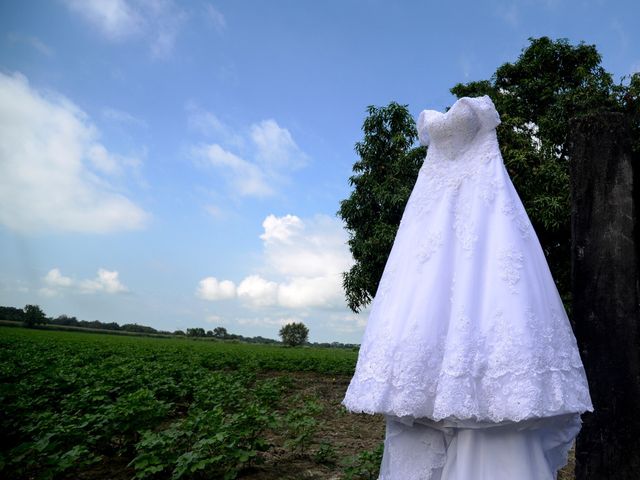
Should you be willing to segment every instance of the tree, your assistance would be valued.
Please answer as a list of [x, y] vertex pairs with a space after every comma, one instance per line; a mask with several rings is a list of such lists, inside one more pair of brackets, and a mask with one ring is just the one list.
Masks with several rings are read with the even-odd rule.
[[0, 319], [4, 320], [17, 321], [24, 321], [24, 310], [19, 308], [14, 307], [0, 306]]
[[370, 302], [374, 295], [394, 240], [401, 217], [425, 155], [425, 149], [414, 145], [417, 138], [415, 123], [406, 106], [393, 102], [386, 107], [368, 106], [368, 116], [363, 123], [364, 139], [356, 144], [355, 149], [360, 158], [353, 166], [353, 173], [348, 182], [354, 188], [349, 198], [341, 201], [338, 214], [344, 221], [350, 237], [348, 243], [355, 262], [351, 269], [343, 274], [343, 284], [348, 305], [354, 312], [358, 312]]
[[[141, 325], [136, 323], [132, 324], [125, 324], [120, 327], [121, 330], [126, 331], [138, 333], [154, 333], [152, 334], [158, 333], [156, 329], [152, 327]], [[84, 320], [80, 322], [85, 322]]]
[[[506, 167], [530, 217], [566, 306], [570, 307], [570, 195], [567, 138], [570, 130], [569, 120], [576, 115], [601, 110], [628, 112], [637, 108], [635, 101], [640, 75], [633, 76], [629, 86], [615, 85], [610, 74], [601, 66], [601, 57], [595, 46], [582, 43], [574, 47], [565, 39], [554, 40], [543, 37], [528, 39], [530, 43], [515, 62], [501, 65], [490, 79], [455, 85], [451, 90], [456, 97], [490, 95], [501, 117], [497, 132]], [[348, 305], [356, 312], [368, 304], [374, 295], [388, 257], [402, 213], [425, 151], [412, 146], [416, 138], [415, 125], [405, 106], [392, 103], [384, 108], [369, 107], [369, 115], [363, 124], [364, 140], [355, 145], [360, 158], [354, 165], [350, 183], [354, 188], [349, 198], [342, 201], [339, 213], [350, 233], [349, 245], [355, 261], [350, 271], [344, 274], [343, 284]], [[635, 122], [633, 143], [640, 152], [640, 126]]]
[[24, 307], [24, 322], [25, 326], [30, 327], [40, 324], [46, 324], [47, 320], [46, 315], [38, 305], [33, 305], [29, 304]]
[[282, 342], [286, 345], [294, 347], [306, 343], [308, 339], [309, 330], [304, 324], [300, 322], [301, 323], [290, 323], [284, 326], [280, 329], [279, 334], [282, 339]]
[[216, 327], [213, 331], [213, 336], [217, 338], [223, 339], [228, 337], [228, 333], [226, 328], [222, 327]]
[[187, 336], [203, 337], [207, 336], [204, 329], [200, 327], [195, 327], [197, 328], [187, 328], [186, 332]]

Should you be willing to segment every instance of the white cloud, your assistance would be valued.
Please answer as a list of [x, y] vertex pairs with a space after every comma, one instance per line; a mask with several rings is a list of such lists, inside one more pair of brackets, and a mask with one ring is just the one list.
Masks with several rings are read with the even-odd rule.
[[218, 281], [218, 279], [214, 277], [206, 277], [200, 281], [196, 293], [199, 298], [212, 301], [226, 299], [235, 297], [236, 293], [236, 289], [235, 285], [232, 281], [226, 280]]
[[68, 287], [72, 285], [72, 278], [63, 276], [58, 268], [55, 268], [50, 270], [44, 278], [44, 281], [47, 286], [51, 288], [64, 287]]
[[[265, 261], [268, 271], [284, 279], [280, 284], [278, 292], [278, 304], [284, 307], [297, 309], [314, 308], [341, 308], [345, 305], [342, 284], [342, 273], [350, 268], [353, 262], [347, 244], [347, 236], [341, 221], [324, 215], [319, 215], [301, 222], [300, 226], [295, 222], [296, 228], [287, 230], [287, 234], [278, 238], [268, 234], [270, 231], [267, 224], [262, 238], [265, 240]], [[286, 225], [286, 216], [278, 219]]]
[[17, 74], [11, 76], [0, 73], [0, 223], [13, 230], [28, 232], [49, 230], [99, 233], [142, 228], [148, 219], [148, 214], [112, 186], [104, 174], [120, 173], [138, 161], [110, 153], [98, 140], [99, 133], [82, 111], [66, 98], [52, 93], [42, 93], [32, 88], [24, 76]]
[[217, 144], [213, 144], [194, 148], [192, 152], [195, 158], [204, 159], [209, 164], [222, 170], [235, 192], [243, 196], [251, 196], [264, 197], [272, 194], [273, 190], [269, 184], [263, 172], [255, 165], [226, 150]]
[[278, 302], [281, 306], [294, 309], [317, 307], [318, 308], [325, 308], [340, 305], [343, 296], [340, 273], [336, 271], [336, 274], [316, 277], [294, 277], [290, 281], [280, 284], [278, 292]]
[[[294, 215], [287, 215], [280, 217], [269, 215], [263, 223], [264, 232], [260, 237], [264, 242], [264, 264], [261, 268], [262, 274], [250, 274], [240, 282], [235, 292], [238, 299], [248, 307], [264, 307], [282, 308], [299, 312], [311, 309], [345, 309], [345, 302], [342, 287], [342, 272], [348, 270], [352, 264], [352, 259], [346, 243], [347, 237], [341, 222], [336, 219], [323, 215], [304, 220]], [[219, 299], [213, 295], [210, 300]]]
[[252, 275], [247, 277], [239, 284], [237, 292], [239, 298], [246, 301], [253, 306], [259, 307], [275, 305], [278, 298], [278, 284], [275, 282], [266, 280], [258, 275]]
[[269, 119], [250, 126], [248, 136], [240, 135], [219, 119], [215, 114], [200, 109], [192, 104], [187, 104], [188, 124], [191, 129], [216, 139], [216, 143], [195, 145], [191, 149], [191, 156], [202, 164], [203, 159], [208, 160], [204, 163], [215, 167], [224, 174], [234, 193], [243, 196], [265, 197], [274, 194], [280, 184], [287, 182], [291, 172], [302, 167], [308, 163], [308, 156], [298, 147], [289, 131], [279, 126], [275, 120]]
[[63, 0], [69, 9], [80, 16], [99, 31], [106, 38], [111, 41], [120, 42], [133, 38], [144, 38], [149, 42], [151, 52], [154, 57], [161, 58], [169, 56], [173, 51], [176, 39], [187, 17], [187, 13], [171, 0]]
[[87, 153], [88, 158], [96, 169], [106, 174], [116, 174], [121, 173], [120, 161], [119, 161], [117, 156], [108, 152], [104, 146], [99, 144], [95, 144], [90, 146]]
[[231, 127], [218, 118], [214, 113], [206, 111], [200, 108], [192, 102], [189, 102], [186, 107], [187, 112], [188, 126], [193, 130], [207, 137], [213, 138], [219, 141], [224, 145], [234, 147], [241, 148], [245, 145], [245, 141], [241, 135], [233, 131]]
[[119, 273], [101, 268], [98, 271], [95, 279], [75, 280], [70, 277], [64, 276], [58, 268], [52, 268], [43, 278], [44, 286], [40, 289], [40, 293], [45, 296], [54, 296], [64, 292], [90, 294], [101, 293], [114, 294], [127, 292], [128, 288], [123, 285], [119, 279]]
[[[310, 219], [303, 221], [301, 227], [291, 231], [287, 237], [279, 239], [268, 237], [269, 241], [264, 238], [268, 232], [265, 226], [265, 232], [261, 238], [265, 239], [265, 260], [270, 271], [288, 278], [299, 277], [313, 278], [318, 277], [341, 277], [341, 273], [349, 269], [353, 262], [347, 244], [348, 237], [341, 221], [326, 215], [318, 215]], [[279, 217], [282, 222], [285, 217]], [[334, 280], [341, 282], [341, 278]]]
[[307, 155], [302, 152], [294, 141], [289, 131], [279, 126], [276, 121], [272, 119], [268, 119], [256, 124], [251, 127], [251, 138], [257, 150], [257, 158], [267, 169], [276, 171], [284, 168], [291, 169], [299, 168], [305, 165], [308, 161]]
[[297, 231], [303, 227], [301, 219], [297, 216], [288, 214], [282, 217], [277, 217], [270, 213], [263, 222], [264, 233], [259, 237], [267, 242], [279, 242], [290, 243], [290, 239]]
[[82, 292], [89, 293], [105, 292], [111, 294], [125, 292], [129, 290], [119, 281], [119, 275], [117, 271], [111, 271], [104, 269], [99, 269], [96, 279], [86, 280], [82, 281], [79, 285]]
[[124, 0], [64, 0], [70, 10], [80, 15], [87, 21], [100, 30], [102, 34], [111, 40], [121, 40], [127, 37], [137, 34], [143, 26], [144, 22], [138, 11], [132, 8], [131, 2]]

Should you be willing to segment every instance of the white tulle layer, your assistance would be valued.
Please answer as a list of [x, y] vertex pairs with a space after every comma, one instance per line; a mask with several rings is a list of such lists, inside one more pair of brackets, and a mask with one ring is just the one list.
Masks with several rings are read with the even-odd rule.
[[378, 480], [555, 480], [558, 470], [566, 465], [568, 452], [581, 427], [580, 414], [571, 414], [561, 416], [530, 420], [516, 423], [508, 422], [496, 424], [465, 422], [434, 421], [423, 419], [388, 417], [383, 459]]

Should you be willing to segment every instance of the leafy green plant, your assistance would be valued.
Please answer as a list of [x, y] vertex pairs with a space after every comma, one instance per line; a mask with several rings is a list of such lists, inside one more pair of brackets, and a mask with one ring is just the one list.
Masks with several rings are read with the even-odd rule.
[[313, 457], [315, 462], [322, 464], [333, 464], [336, 462], [337, 454], [335, 448], [330, 444], [326, 442], [321, 442]]
[[318, 427], [318, 423], [315, 417], [322, 411], [322, 406], [316, 401], [312, 399], [308, 399], [299, 407], [290, 409], [283, 419], [284, 424], [283, 426], [289, 435], [285, 443], [285, 447], [295, 453], [303, 456], [311, 443]]
[[345, 460], [346, 466], [344, 470], [344, 480], [374, 480], [378, 478], [380, 465], [382, 460], [383, 450], [384, 443], [380, 443], [374, 450], [366, 450]]

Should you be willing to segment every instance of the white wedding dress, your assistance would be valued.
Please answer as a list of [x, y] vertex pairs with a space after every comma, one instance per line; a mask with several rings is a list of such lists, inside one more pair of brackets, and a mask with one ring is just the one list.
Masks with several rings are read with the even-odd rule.
[[356, 368], [342, 404], [350, 411], [385, 414], [387, 428], [380, 480], [552, 480], [566, 461], [568, 451], [581, 426], [580, 413], [593, 411], [587, 381], [573, 333], [535, 232], [503, 164], [495, 128], [501, 121], [491, 99], [487, 96], [459, 98], [447, 113], [427, 109], [421, 113], [417, 124], [421, 143], [430, 146], [403, 216], [369, 314]]

